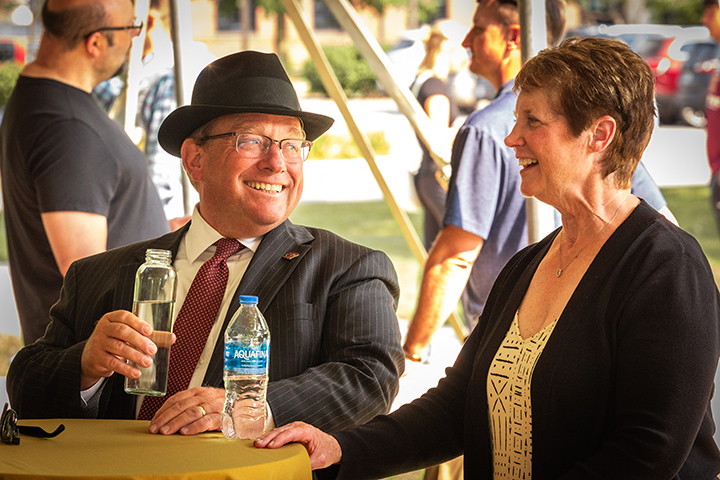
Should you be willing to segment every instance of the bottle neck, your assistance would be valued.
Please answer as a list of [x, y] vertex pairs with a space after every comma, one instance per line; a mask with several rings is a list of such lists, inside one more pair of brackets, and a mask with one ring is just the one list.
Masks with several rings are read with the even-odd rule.
[[148, 249], [146, 252], [146, 262], [159, 264], [166, 265], [170, 265], [171, 259], [171, 252], [167, 250], [153, 249]]

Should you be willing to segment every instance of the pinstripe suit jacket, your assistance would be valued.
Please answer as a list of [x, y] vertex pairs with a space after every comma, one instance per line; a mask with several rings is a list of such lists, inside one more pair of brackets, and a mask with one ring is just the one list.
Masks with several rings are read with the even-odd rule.
[[[398, 379], [405, 365], [395, 311], [399, 293], [395, 270], [386, 255], [349, 242], [327, 231], [299, 226], [286, 221], [264, 236], [243, 277], [223, 325], [224, 330], [238, 305], [238, 294], [257, 295], [271, 332], [268, 398], [277, 426], [299, 420], [333, 431], [364, 422], [389, 409], [398, 389]], [[7, 381], [11, 403], [22, 418], [83, 417], [79, 394], [82, 350], [96, 323], [106, 313], [117, 309], [131, 310], [135, 272], [144, 261], [146, 248], [170, 249], [174, 256], [187, 227], [153, 240], [122, 247], [75, 262], [67, 273], [60, 299], [50, 312], [51, 322], [44, 337], [19, 351], [11, 366]], [[134, 419], [136, 397], [123, 391], [124, 376], [113, 374], [103, 389], [98, 417]], [[206, 386], [223, 387], [223, 340], [222, 335], [216, 345], [204, 382]], [[289, 252], [298, 253], [297, 257], [288, 260], [282, 256]]]

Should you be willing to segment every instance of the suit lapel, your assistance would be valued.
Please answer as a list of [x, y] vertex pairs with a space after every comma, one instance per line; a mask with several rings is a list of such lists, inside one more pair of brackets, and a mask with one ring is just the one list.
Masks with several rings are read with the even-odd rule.
[[215, 346], [205, 379], [205, 385], [222, 385], [224, 333], [233, 315], [239, 306], [238, 295], [258, 295], [258, 307], [264, 312], [312, 246], [313, 236], [305, 227], [297, 226], [287, 220], [265, 235], [258, 249], [255, 253], [234, 295], [221, 329], [221, 334]]
[[[291, 222], [287, 221], [267, 234], [254, 255], [235, 293], [236, 299], [240, 294], [254, 295], [258, 296], [261, 311], [265, 310], [274, 299], [278, 291], [285, 283], [312, 245], [313, 236], [303, 227], [294, 226]], [[228, 320], [238, 305], [234, 301], [233, 312], [229, 312]]]

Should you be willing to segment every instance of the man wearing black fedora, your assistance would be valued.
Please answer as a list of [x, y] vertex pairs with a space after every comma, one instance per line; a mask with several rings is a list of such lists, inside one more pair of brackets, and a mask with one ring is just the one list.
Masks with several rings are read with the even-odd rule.
[[[18, 352], [6, 379], [11, 403], [21, 418], [95, 417], [100, 418], [152, 418], [149, 432], [193, 434], [220, 428], [223, 402], [223, 333], [238, 304], [238, 295], [256, 295], [271, 331], [271, 343], [267, 402], [273, 423], [279, 426], [299, 419], [331, 432], [363, 422], [390, 409], [404, 365], [395, 310], [399, 293], [395, 270], [386, 255], [347, 241], [327, 231], [292, 224], [288, 219], [300, 199], [303, 185], [303, 164], [314, 140], [332, 126], [332, 118], [302, 111], [293, 87], [276, 55], [245, 51], [221, 58], [204, 69], [196, 80], [191, 103], [172, 112], [161, 125], [158, 141], [167, 152], [179, 157], [200, 199], [188, 226], [162, 237], [106, 252], [74, 263], [69, 269], [60, 300], [50, 311], [51, 321], [46, 337]], [[170, 250], [178, 276], [177, 317], [173, 329], [177, 339], [171, 350], [169, 385], [174, 384], [174, 367], [190, 365], [187, 380], [151, 408], [153, 401], [124, 393], [124, 376], [135, 377], [140, 373], [124, 360], [147, 366], [156, 346], [149, 340], [150, 327], [131, 313], [134, 275], [149, 248]], [[194, 304], [202, 265], [222, 255], [226, 256], [227, 284], [218, 297], [217, 313], [206, 305], [211, 295], [203, 293], [194, 315], [184, 315], [184, 304]], [[179, 357], [196, 336], [203, 340], [195, 357]], [[201, 325], [200, 317], [210, 317], [203, 333], [187, 333]]]

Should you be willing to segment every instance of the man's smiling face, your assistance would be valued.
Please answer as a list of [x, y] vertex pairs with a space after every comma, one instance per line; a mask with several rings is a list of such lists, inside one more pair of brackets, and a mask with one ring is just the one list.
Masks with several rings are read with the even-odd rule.
[[[238, 238], [248, 238], [263, 235], [287, 219], [299, 202], [303, 187], [303, 168], [302, 161], [287, 162], [282, 156], [277, 143], [273, 143], [269, 150], [261, 158], [247, 158], [236, 151], [236, 137], [230, 136], [210, 140], [183, 150], [183, 161], [189, 174], [196, 182], [200, 198], [199, 210], [205, 220], [221, 234]], [[206, 132], [206, 137], [231, 132], [241, 132], [261, 134], [276, 140], [305, 138], [300, 120], [294, 117], [254, 113], [243, 113], [223, 116], [213, 121]]]

